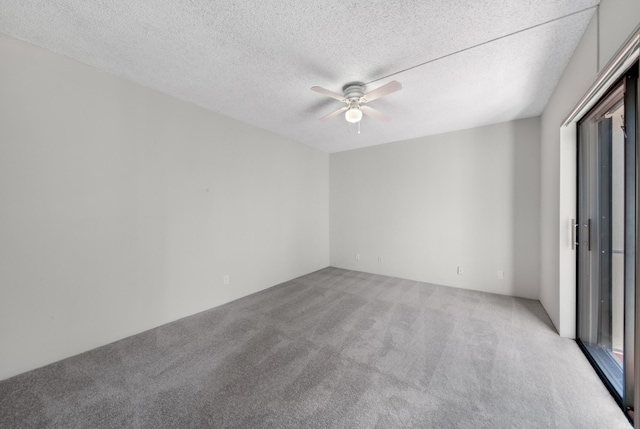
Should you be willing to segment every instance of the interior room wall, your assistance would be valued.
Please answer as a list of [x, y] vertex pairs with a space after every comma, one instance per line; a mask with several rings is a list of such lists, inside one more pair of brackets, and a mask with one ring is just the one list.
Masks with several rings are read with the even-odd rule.
[[[330, 245], [332, 266], [399, 277], [437, 284], [537, 299], [539, 295], [539, 118], [531, 118], [439, 135], [332, 154], [330, 161]], [[498, 279], [498, 271], [503, 271], [504, 279]], [[458, 274], [458, 266], [463, 269], [462, 275]]]
[[0, 279], [0, 380], [8, 377], [215, 306], [329, 265], [329, 155], [230, 119], [8, 37], [0, 36]]
[[576, 161], [575, 130], [560, 127], [562, 122], [596, 79], [599, 73], [640, 23], [640, 3], [636, 0], [602, 0], [597, 13], [588, 27], [554, 92], [541, 118], [541, 227], [540, 246], [541, 277], [540, 300], [561, 335], [568, 337], [575, 337], [575, 254], [570, 245], [570, 222], [576, 215]]

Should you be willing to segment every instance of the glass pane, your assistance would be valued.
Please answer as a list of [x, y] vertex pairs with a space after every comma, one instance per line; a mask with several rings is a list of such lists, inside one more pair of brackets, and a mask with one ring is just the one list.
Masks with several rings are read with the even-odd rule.
[[600, 104], [580, 125], [579, 167], [578, 286], [578, 338], [594, 364], [620, 398], [624, 397], [624, 330], [625, 200], [625, 141], [622, 127], [624, 111], [622, 86]]
[[612, 352], [622, 367], [624, 360], [624, 243], [624, 224], [625, 220], [624, 193], [624, 145], [623, 120], [624, 110], [621, 103], [618, 108], [610, 112], [612, 124], [611, 130], [612, 134], [612, 182], [611, 205], [612, 235], [612, 262], [611, 267], [612, 289]]

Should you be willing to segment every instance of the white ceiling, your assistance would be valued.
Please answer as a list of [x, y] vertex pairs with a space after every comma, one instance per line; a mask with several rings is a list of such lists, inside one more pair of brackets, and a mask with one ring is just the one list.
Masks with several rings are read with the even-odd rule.
[[[1, 0], [0, 5], [0, 28], [1, 32], [185, 100], [327, 152], [334, 152], [540, 115], [600, 0], [412, 0], [324, 0], [237, 1], [229, 0], [49, 0]], [[339, 102], [310, 91], [315, 84], [340, 93], [344, 84], [355, 81], [366, 82], [368, 91], [393, 80], [401, 81], [403, 90], [372, 102], [370, 106], [393, 117], [389, 123], [365, 117], [361, 123], [361, 135], [349, 129], [343, 115], [322, 123], [318, 119], [343, 105]]]

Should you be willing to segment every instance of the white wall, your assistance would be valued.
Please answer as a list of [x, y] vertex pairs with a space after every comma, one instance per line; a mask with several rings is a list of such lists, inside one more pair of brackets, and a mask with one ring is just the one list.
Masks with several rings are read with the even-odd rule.
[[541, 118], [541, 233], [540, 242], [541, 278], [540, 299], [560, 334], [567, 337], [575, 337], [575, 252], [570, 249], [569, 229], [570, 219], [575, 218], [576, 192], [576, 161], [575, 130], [561, 127], [563, 121], [596, 79], [600, 69], [604, 67], [640, 23], [640, 2], [636, 0], [602, 0], [599, 11], [590, 24], [554, 92]]
[[[324, 267], [328, 266], [329, 155], [170, 97], [5, 36], [0, 36], [0, 277], [0, 380], [8, 377], [209, 308]], [[223, 275], [230, 275], [230, 286], [223, 286]]]
[[[438, 284], [537, 299], [539, 286], [539, 117], [333, 154], [330, 160], [330, 178], [331, 266], [394, 276]], [[504, 270], [504, 280], [498, 279], [497, 270]], [[463, 266], [464, 276], [455, 273], [458, 266]], [[355, 260], [356, 252], [360, 254], [361, 260]], [[378, 256], [383, 256], [383, 263], [378, 262]]]

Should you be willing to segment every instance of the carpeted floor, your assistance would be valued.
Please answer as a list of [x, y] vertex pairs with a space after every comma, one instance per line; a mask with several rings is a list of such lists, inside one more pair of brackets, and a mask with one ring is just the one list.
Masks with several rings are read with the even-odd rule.
[[631, 427], [574, 342], [558, 337], [539, 301], [482, 293], [332, 268], [327, 268], [228, 304], [0, 382], [0, 428], [44, 427], [79, 428], [396, 428], [624, 428]]

